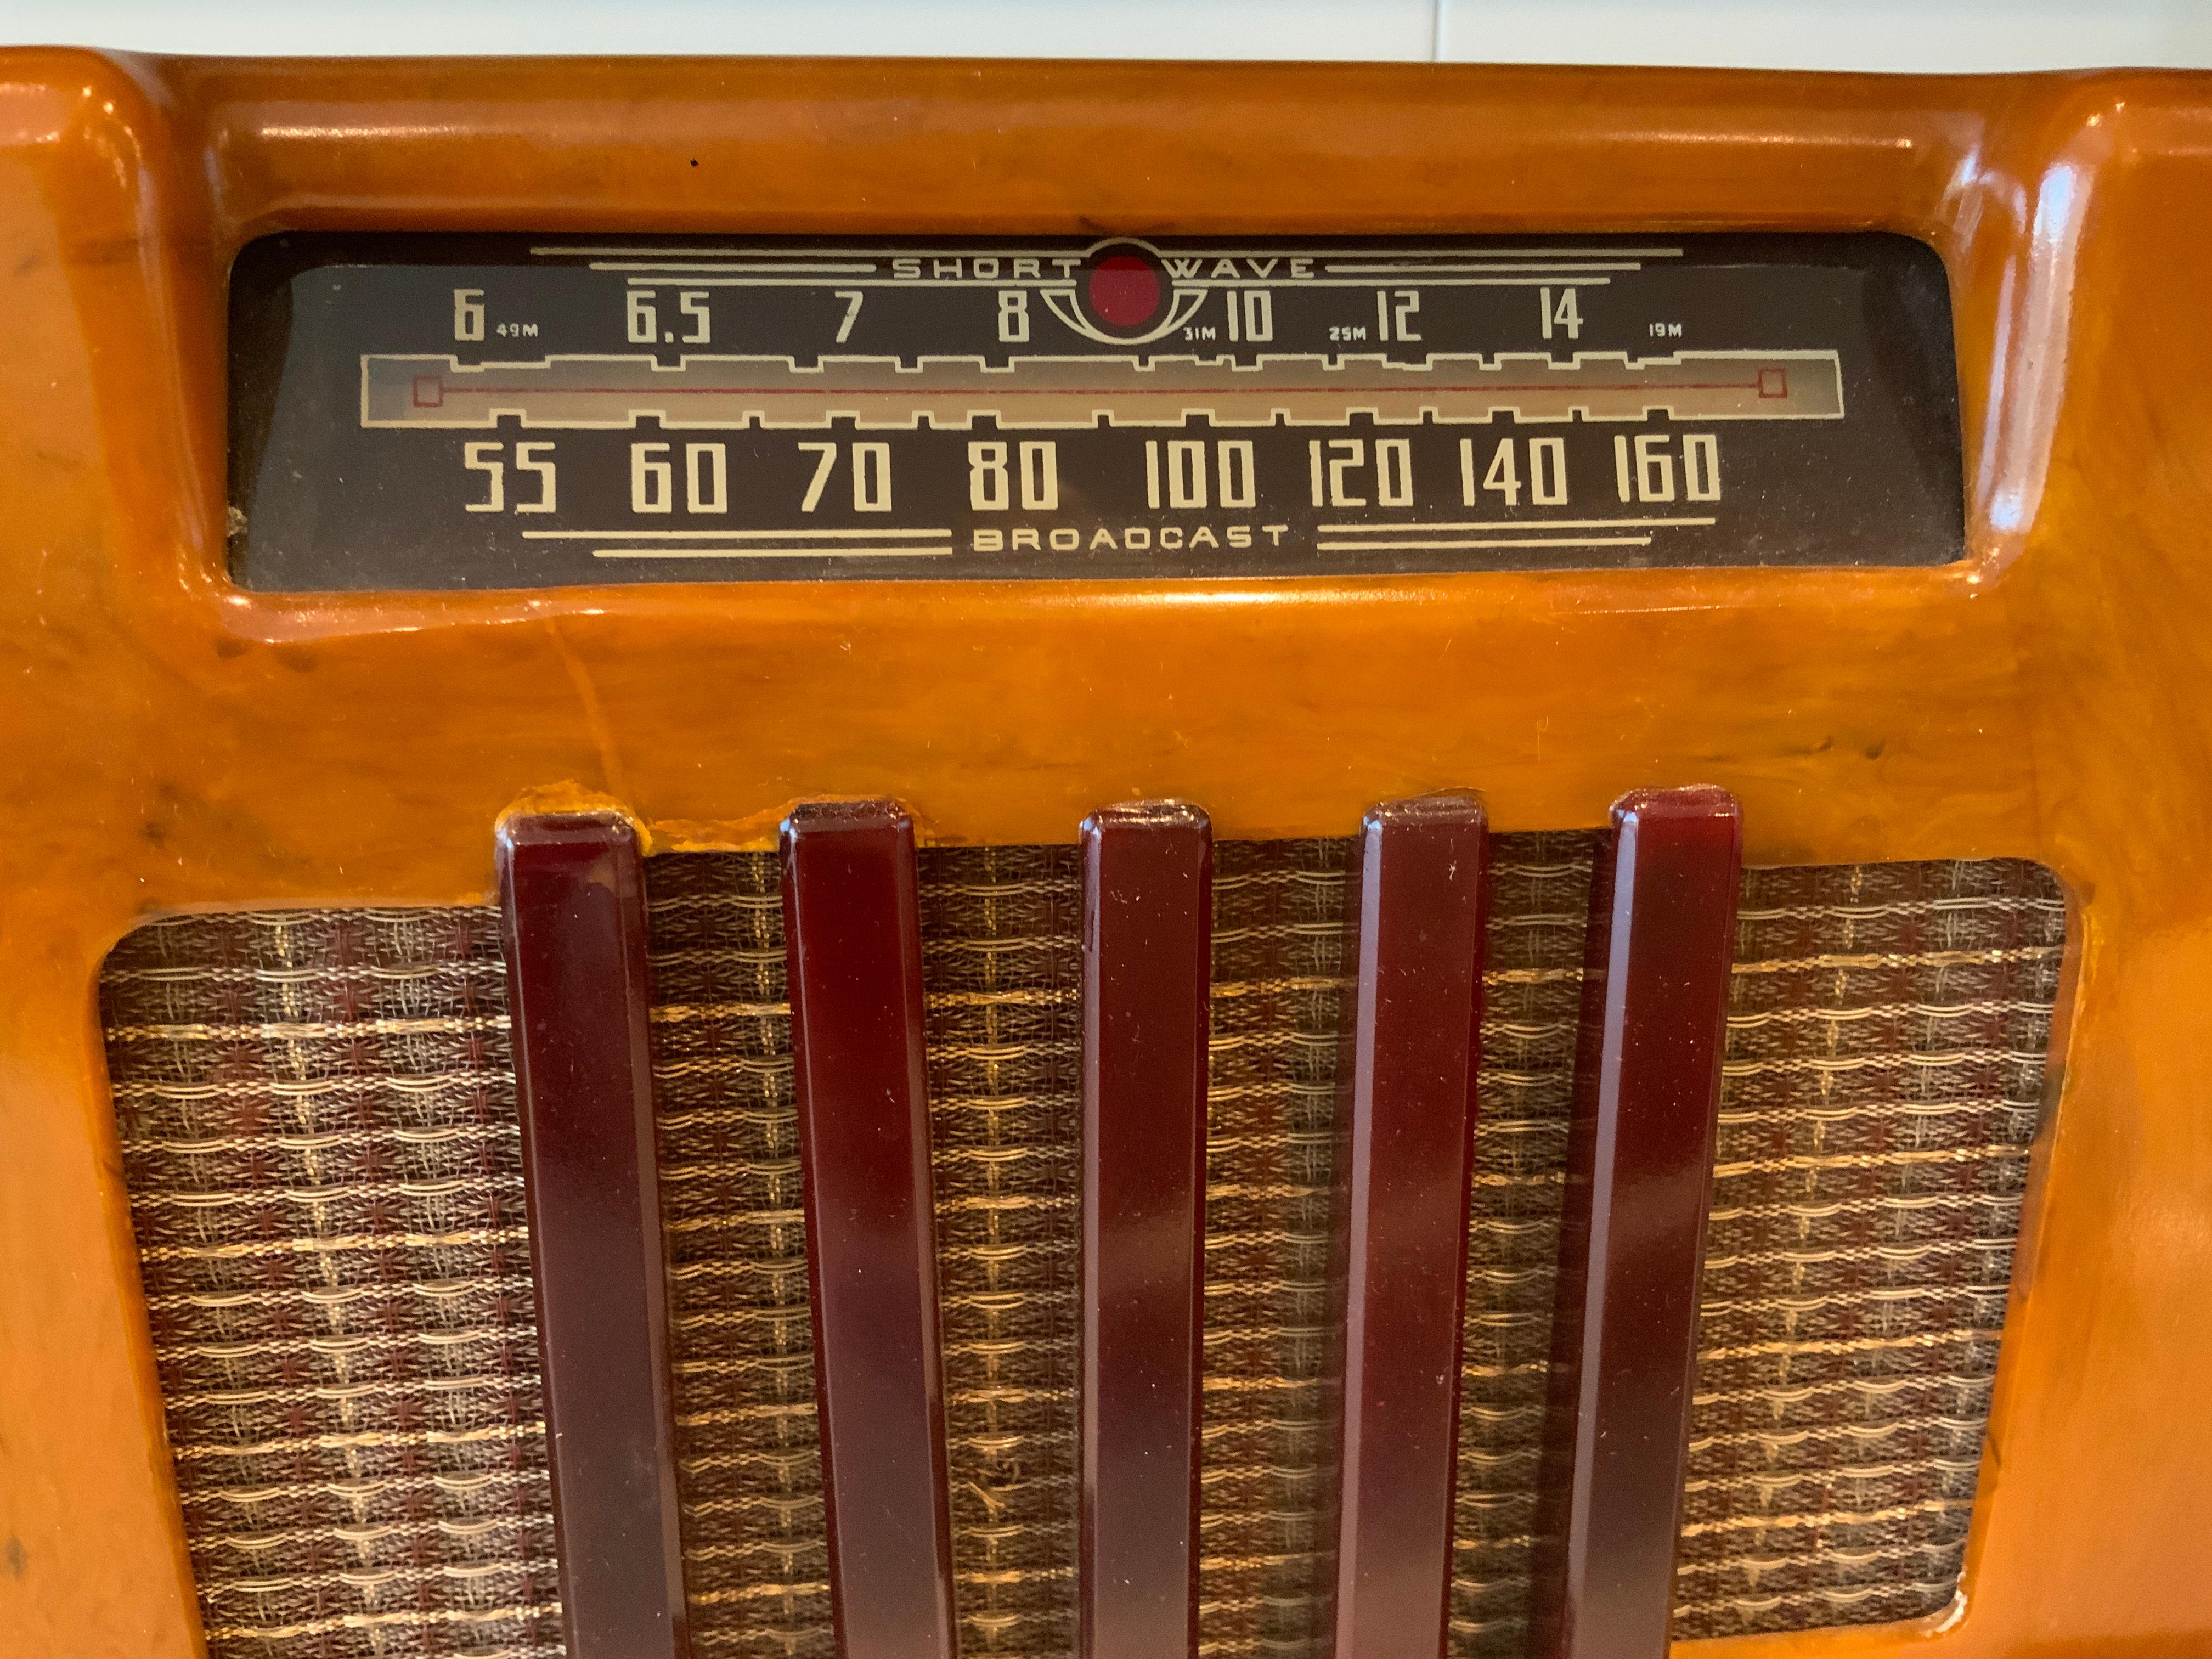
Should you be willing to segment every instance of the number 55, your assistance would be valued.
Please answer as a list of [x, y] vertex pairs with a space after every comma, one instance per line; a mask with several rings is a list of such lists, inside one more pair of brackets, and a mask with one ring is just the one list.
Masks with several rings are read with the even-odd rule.
[[[488, 475], [487, 496], [483, 501], [465, 504], [465, 510], [472, 513], [497, 513], [505, 509], [505, 464], [500, 458], [506, 446], [497, 442], [469, 442], [464, 448], [465, 468]], [[539, 475], [539, 495], [536, 501], [516, 503], [515, 513], [553, 513], [557, 507], [556, 462], [537, 459], [539, 454], [550, 454], [556, 447], [552, 442], [526, 442], [515, 445], [514, 464], [518, 471]]]

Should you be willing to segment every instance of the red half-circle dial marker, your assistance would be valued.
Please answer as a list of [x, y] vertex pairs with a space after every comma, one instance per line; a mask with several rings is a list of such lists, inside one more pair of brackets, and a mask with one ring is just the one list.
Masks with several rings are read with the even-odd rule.
[[1125, 330], [1140, 328], [1153, 319], [1161, 307], [1164, 288], [1160, 269], [1143, 256], [1133, 252], [1112, 253], [1097, 261], [1087, 273], [1085, 293], [1086, 307], [1093, 317], [1109, 327]]

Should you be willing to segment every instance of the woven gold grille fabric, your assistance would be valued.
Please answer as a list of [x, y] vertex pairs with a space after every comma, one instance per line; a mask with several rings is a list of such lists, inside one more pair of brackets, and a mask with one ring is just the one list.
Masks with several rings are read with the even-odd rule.
[[963, 1651], [970, 1656], [1063, 1656], [1073, 1652], [1078, 1488], [1076, 1378], [1080, 1131], [1080, 888], [1073, 848], [926, 849], [920, 869], [939, 1243], [942, 1333], [957, 1610]]
[[[216, 1659], [554, 1656], [560, 1647], [514, 1092], [495, 913], [468, 908], [199, 916], [150, 923], [117, 947], [100, 987], [125, 1162], [187, 1527]], [[2063, 901], [2039, 866], [1988, 861], [1753, 871], [1742, 885], [1676, 1615], [1679, 1637], [1888, 1620], [1940, 1611], [1956, 1593], [2065, 938]], [[1077, 1194], [1079, 1190], [1079, 890], [1073, 848], [928, 848], [921, 871], [957, 1596], [963, 1652], [1042, 1658], [1073, 1650]], [[680, 854], [648, 863], [653, 1026], [689, 1605], [700, 1653], [829, 1659], [827, 1571], [776, 859], [768, 854]], [[1328, 1450], [1321, 1417], [1348, 840], [1218, 848], [1208, 1161], [1200, 1625], [1207, 1655], [1299, 1659], [1327, 1650]], [[1468, 1285], [1451, 1646], [1456, 1656], [1518, 1655], [1522, 1643], [1593, 834], [1498, 836]]]
[[1205, 1362], [1201, 1474], [1200, 1652], [1297, 1659], [1324, 1650], [1324, 1589], [1333, 1558], [1327, 1536], [1322, 1376], [1328, 1353], [1329, 1228], [1348, 841], [1221, 843], [1216, 852], [1206, 1231]]
[[[921, 881], [957, 1603], [964, 1650], [972, 1654], [1065, 1654], [1073, 1641], [1075, 1210], [1079, 1141], [1079, 892], [1073, 848], [925, 849]], [[668, 1251], [688, 1593], [695, 1650], [799, 1659], [833, 1652], [777, 861], [769, 854], [659, 857], [648, 864], [656, 1088]]]
[[167, 1426], [210, 1650], [220, 1659], [413, 1659], [413, 1656], [550, 1656], [561, 1647], [516, 1114], [495, 914], [452, 908], [225, 915], [160, 921], [137, 930], [111, 954], [100, 982], [108, 1058]]
[[2011, 1277], [2031, 1143], [2041, 1117], [2051, 1018], [2064, 945], [2064, 901], [2049, 873], [2033, 863], [1994, 860], [1751, 871], [1743, 884], [1728, 1035], [1674, 1628], [1683, 1637], [1905, 1619], [1941, 1611], [1953, 1601], [1960, 1571]]
[[730, 1653], [763, 1659], [826, 1659], [834, 1652], [778, 865], [773, 854], [715, 854], [658, 857], [647, 863], [653, 1048], [663, 1221], [668, 1261], [678, 1481], [692, 1647], [702, 1659]]
[[1563, 832], [1493, 836], [1492, 916], [1487, 938], [1474, 1185], [1471, 1206], [1450, 1641], [1455, 1654], [1520, 1656], [1525, 1644], [1539, 1457], [1549, 1362], [1556, 1262], [1582, 985], [1587, 903], [1597, 834]]
[[[1908, 1619], [1942, 1611], [1957, 1590], [2010, 1278], [2029, 1151], [2040, 1112], [2065, 924], [2063, 900], [2048, 872], [2030, 863], [1995, 860], [1748, 871], [1741, 894], [1675, 1617], [1678, 1638]], [[1534, 1493], [1589, 858], [1594, 837], [1499, 837], [1470, 1271], [1452, 1647], [1466, 1659], [1516, 1656], [1524, 1645]]]

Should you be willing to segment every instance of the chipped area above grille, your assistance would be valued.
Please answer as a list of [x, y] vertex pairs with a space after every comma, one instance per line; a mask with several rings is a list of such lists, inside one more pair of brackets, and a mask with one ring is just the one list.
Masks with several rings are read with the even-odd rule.
[[[186, 1525], [215, 1659], [524, 1658], [561, 1651], [514, 1090], [495, 912], [464, 908], [185, 916], [143, 927], [111, 955], [100, 988], [124, 1158]], [[1957, 1592], [2064, 942], [2064, 902], [2039, 866], [1986, 861], [1750, 871], [1742, 884], [1675, 1623], [1681, 1638], [1907, 1619], [1942, 1610]], [[925, 848], [921, 877], [957, 1602], [963, 1653], [1056, 1659], [1074, 1649], [1080, 895], [1073, 848]], [[833, 1653], [776, 859], [728, 853], [648, 862], [653, 1033], [690, 1634], [699, 1653], [825, 1659]], [[1218, 849], [1208, 1164], [1200, 1637], [1207, 1655], [1295, 1659], [1325, 1652], [1330, 1546], [1322, 1391], [1347, 841], [1222, 844]], [[1497, 836], [1470, 1249], [1450, 1650], [1460, 1659], [1521, 1651], [1593, 833]]]
[[111, 954], [100, 981], [108, 1059], [167, 1428], [211, 1653], [263, 1659], [411, 1659], [416, 1655], [554, 1656], [561, 1644], [515, 1103], [495, 912], [459, 908], [191, 916], [138, 928]]

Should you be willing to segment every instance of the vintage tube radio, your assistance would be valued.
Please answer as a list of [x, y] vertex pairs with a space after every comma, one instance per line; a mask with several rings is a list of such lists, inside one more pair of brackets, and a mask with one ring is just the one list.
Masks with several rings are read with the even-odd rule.
[[226, 62], [21, 50], [0, 60], [0, 707], [15, 848], [0, 913], [0, 1651], [215, 1659], [1040, 1659], [1740, 1656], [2067, 1659], [2211, 1651], [2212, 1136], [2201, 1098], [2212, 981], [2212, 121], [2203, 79], [2144, 74], [1954, 80], [1641, 71], [836, 61]]

